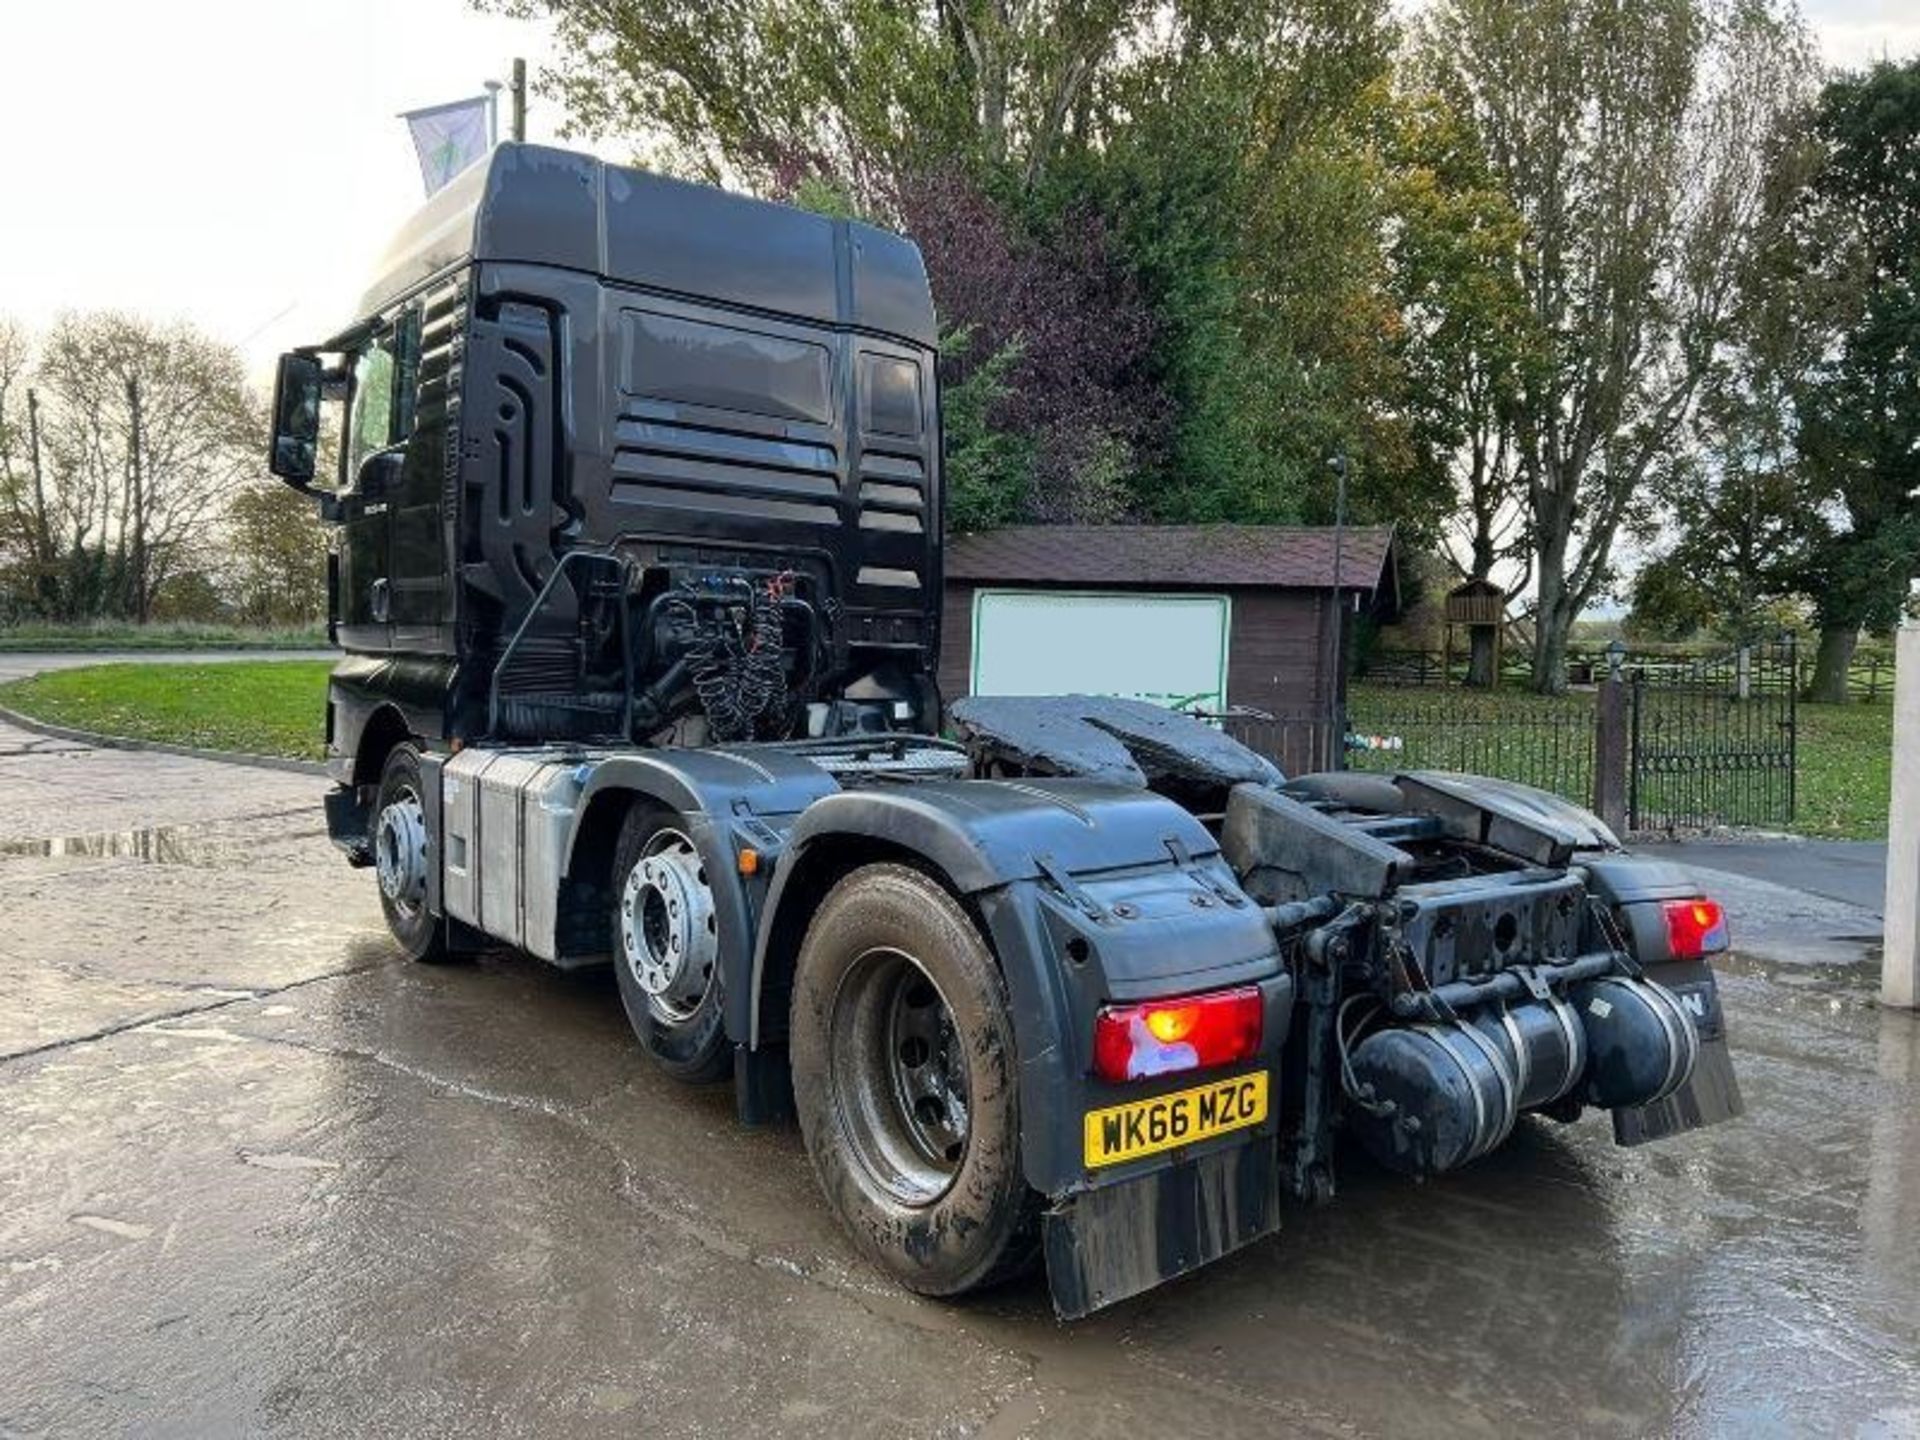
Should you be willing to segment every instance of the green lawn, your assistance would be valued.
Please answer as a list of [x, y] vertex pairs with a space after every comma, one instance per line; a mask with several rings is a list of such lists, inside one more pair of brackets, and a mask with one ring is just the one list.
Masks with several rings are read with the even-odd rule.
[[323, 755], [326, 691], [330, 661], [236, 661], [205, 664], [112, 664], [53, 671], [0, 686], [0, 704], [35, 718], [90, 731], [204, 748], [308, 759]]
[[1796, 832], [1824, 838], [1884, 839], [1886, 835], [1891, 786], [1892, 708], [1890, 704], [1821, 705], [1802, 703], [1798, 708]]
[[127, 650], [265, 649], [323, 649], [328, 642], [322, 625], [268, 628], [198, 623], [157, 623], [144, 626], [125, 622], [102, 622], [91, 624], [32, 623], [0, 627], [0, 652], [81, 652]]

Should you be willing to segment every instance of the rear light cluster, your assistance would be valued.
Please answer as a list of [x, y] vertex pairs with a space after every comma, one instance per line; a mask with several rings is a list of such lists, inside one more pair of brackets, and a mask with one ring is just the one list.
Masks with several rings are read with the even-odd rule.
[[1094, 1073], [1102, 1080], [1113, 1083], [1232, 1064], [1253, 1058], [1261, 1049], [1264, 1009], [1260, 990], [1252, 986], [1102, 1009], [1096, 1017], [1093, 1060]]
[[1728, 950], [1730, 937], [1723, 906], [1709, 898], [1667, 902], [1663, 906], [1670, 954], [1676, 959], [1697, 959], [1709, 954]]

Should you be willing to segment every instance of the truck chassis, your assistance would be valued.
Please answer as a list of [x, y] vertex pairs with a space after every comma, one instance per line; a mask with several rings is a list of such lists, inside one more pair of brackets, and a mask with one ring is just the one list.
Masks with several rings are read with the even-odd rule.
[[[1726, 941], [1718, 910], [1672, 867], [1627, 857], [1595, 818], [1553, 797], [1505, 782], [1441, 774], [1282, 776], [1207, 725], [1133, 702], [1071, 697], [1061, 701], [967, 701], [954, 707], [963, 742], [904, 735], [702, 748], [469, 746], [449, 755], [398, 747], [373, 793], [336, 792], [335, 835], [354, 860], [374, 865], [394, 934], [423, 960], [504, 944], [564, 967], [611, 963], [629, 1019], [655, 1062], [689, 1082], [732, 1078], [743, 1121], [798, 1118], [824, 1192], [862, 1251], [910, 1288], [942, 1296], [988, 1285], [1043, 1258], [1058, 1313], [1076, 1318], [1211, 1261], [1279, 1228], [1282, 1197], [1329, 1202], [1342, 1143], [1410, 1176], [1439, 1175], [1487, 1154], [1529, 1113], [1568, 1123], [1590, 1107], [1610, 1110], [1619, 1142], [1634, 1145], [1734, 1115], [1740, 1106], [1708, 955]], [[1225, 998], [1252, 1039], [1234, 1048], [1185, 1013]]]

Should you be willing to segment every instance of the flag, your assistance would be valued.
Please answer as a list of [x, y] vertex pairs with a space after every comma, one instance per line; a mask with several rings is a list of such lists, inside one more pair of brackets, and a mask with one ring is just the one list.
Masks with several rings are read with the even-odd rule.
[[418, 156], [427, 193], [430, 197], [466, 168], [484, 156], [492, 143], [492, 106], [490, 96], [483, 95], [402, 113], [401, 117], [408, 124]]

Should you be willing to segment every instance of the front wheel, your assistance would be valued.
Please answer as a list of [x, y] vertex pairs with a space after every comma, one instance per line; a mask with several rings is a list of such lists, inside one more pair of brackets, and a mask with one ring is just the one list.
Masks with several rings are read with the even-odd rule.
[[968, 916], [944, 888], [918, 870], [878, 863], [851, 873], [829, 893], [809, 928], [796, 963], [791, 1015], [790, 1052], [796, 1106], [807, 1149], [827, 1198], [865, 1255], [911, 1290], [934, 1296], [954, 1295], [996, 1283], [1028, 1267], [1037, 1254], [1037, 1198], [1026, 1184], [1020, 1160], [1015, 1044], [1005, 986], [994, 959]]
[[373, 846], [381, 908], [390, 931], [409, 959], [434, 963], [446, 958], [443, 927], [427, 906], [428, 842], [418, 750], [411, 743], [398, 745], [387, 756], [377, 792], [374, 811]]
[[726, 1077], [732, 1061], [724, 1029], [723, 989], [715, 901], [704, 862], [679, 815], [638, 806], [627, 815], [616, 846], [613, 873], [612, 945], [618, 989], [631, 1026], [650, 1056], [669, 1074], [691, 1083], [710, 1083]]

